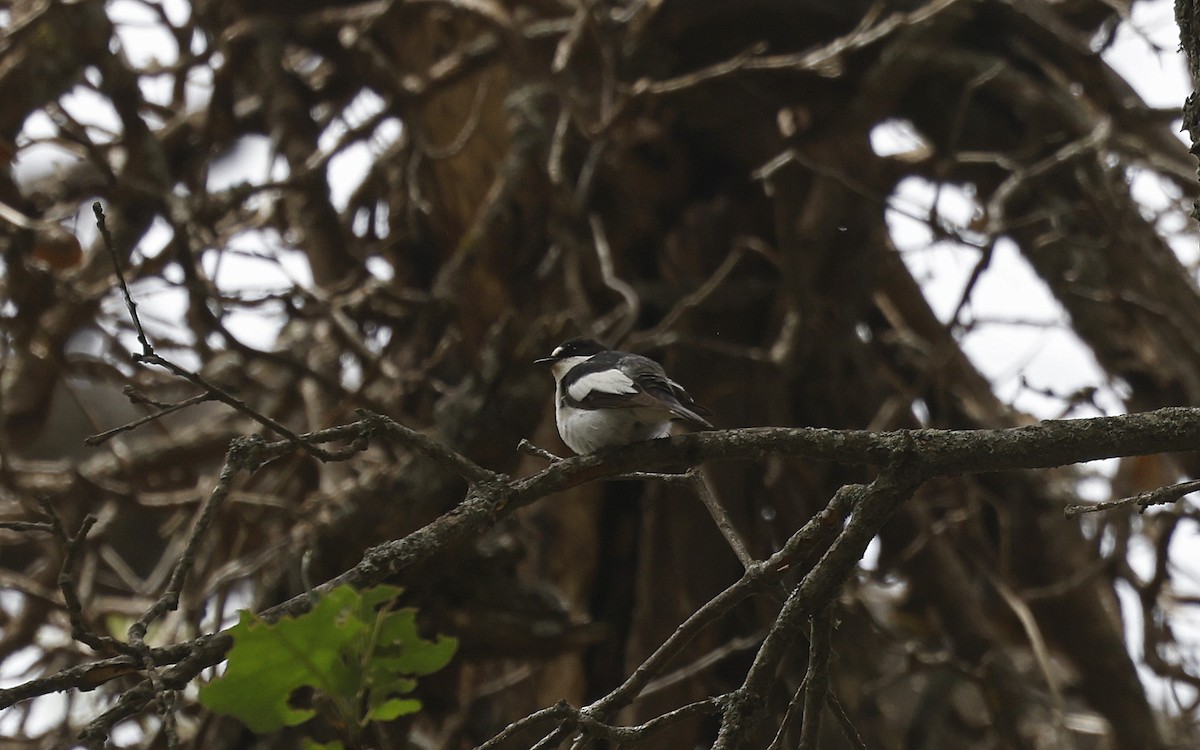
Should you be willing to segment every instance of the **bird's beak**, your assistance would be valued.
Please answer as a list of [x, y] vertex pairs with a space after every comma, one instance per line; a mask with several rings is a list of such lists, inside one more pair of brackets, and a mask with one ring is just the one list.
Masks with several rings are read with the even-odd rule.
[[547, 357], [534, 360], [533, 364], [543, 365], [546, 364], [552, 364], [558, 360], [554, 357]]

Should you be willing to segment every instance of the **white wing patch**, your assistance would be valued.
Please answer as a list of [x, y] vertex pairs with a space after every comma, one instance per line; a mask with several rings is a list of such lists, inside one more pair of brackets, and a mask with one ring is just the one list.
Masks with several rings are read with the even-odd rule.
[[585, 374], [568, 387], [568, 394], [575, 401], [582, 401], [593, 391], [614, 395], [622, 395], [638, 393], [638, 389], [630, 378], [617, 369]]

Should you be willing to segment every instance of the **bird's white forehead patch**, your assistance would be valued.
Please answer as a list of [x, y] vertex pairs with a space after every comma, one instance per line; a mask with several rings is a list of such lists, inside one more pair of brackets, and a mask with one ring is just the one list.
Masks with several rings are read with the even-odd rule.
[[563, 346], [558, 346], [551, 352], [550, 357], [556, 357], [560, 356], [563, 352]]
[[613, 395], [624, 395], [636, 393], [638, 389], [630, 378], [620, 371], [613, 369], [584, 375], [569, 386], [567, 390], [570, 397], [576, 401], [582, 401], [593, 391]]

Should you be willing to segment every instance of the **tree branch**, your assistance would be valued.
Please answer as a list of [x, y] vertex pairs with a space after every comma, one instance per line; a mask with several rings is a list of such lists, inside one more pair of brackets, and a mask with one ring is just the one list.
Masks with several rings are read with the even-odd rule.
[[[725, 709], [727, 718], [761, 700], [773, 680], [776, 665], [810, 615], [831, 601], [878, 529], [921, 482], [933, 476], [1058, 466], [1116, 456], [1200, 449], [1200, 409], [1175, 407], [1132, 415], [1056, 421], [1005, 430], [905, 430], [885, 432], [815, 428], [751, 428], [695, 433], [564, 459], [527, 478], [511, 479], [479, 466], [425, 436], [377, 415], [301, 438], [315, 442], [358, 438], [360, 447], [371, 434], [411, 447], [464, 476], [472, 485], [460, 505], [406, 537], [369, 549], [358, 564], [312, 591], [318, 596], [344, 583], [359, 588], [374, 585], [404, 569], [477, 536], [500, 519], [544, 497], [589, 481], [639, 470], [698, 465], [711, 460], [760, 460], [771, 455], [890, 467], [869, 486], [847, 485], [771, 557], [750, 565], [740, 579], [697, 610], [615, 690], [581, 710], [590, 720], [602, 721], [634, 698], [699, 631], [747, 597], [777, 583], [784, 571], [832, 540], [830, 547], [792, 593], [762, 645], [744, 684]], [[219, 662], [232, 643], [226, 633], [216, 633], [170, 649], [150, 651], [155, 664], [177, 663], [157, 676], [166, 687], [185, 685], [203, 669]], [[230, 465], [252, 467], [296, 449], [290, 439], [271, 443], [257, 439], [241, 459], [230, 458]], [[63, 687], [65, 677], [57, 675], [0, 692], [0, 708]], [[142, 687], [126, 693], [106, 716], [114, 721], [142, 710], [155, 694], [144, 682]], [[314, 598], [307, 592], [260, 613], [268, 621], [306, 612]], [[177, 601], [182, 565], [167, 591], [135, 626], [139, 631]], [[95, 679], [93, 672], [72, 670], [72, 680]], [[729, 748], [733, 730], [722, 730]], [[843, 520], [852, 509], [851, 521], [843, 527]]]

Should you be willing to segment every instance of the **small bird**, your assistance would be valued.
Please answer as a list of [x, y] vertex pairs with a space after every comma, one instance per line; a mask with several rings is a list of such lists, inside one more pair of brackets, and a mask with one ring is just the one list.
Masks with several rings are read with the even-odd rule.
[[556, 422], [559, 433], [566, 445], [580, 455], [604, 448], [668, 436], [671, 420], [678, 419], [699, 426], [715, 429], [702, 415], [712, 413], [697, 404], [681, 385], [670, 379], [658, 363], [641, 355], [609, 349], [593, 339], [578, 338], [567, 341], [555, 348], [549, 357], [536, 360], [536, 364], [549, 364], [556, 383]]

